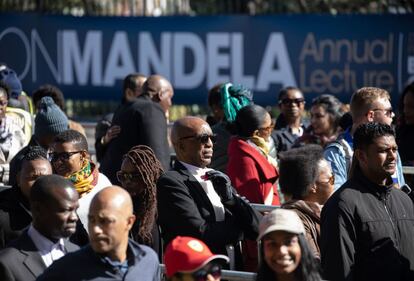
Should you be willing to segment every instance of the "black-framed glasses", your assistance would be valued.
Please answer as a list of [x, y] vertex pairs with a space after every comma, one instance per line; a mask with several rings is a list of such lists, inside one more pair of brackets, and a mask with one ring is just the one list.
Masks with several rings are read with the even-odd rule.
[[203, 268], [191, 274], [193, 275], [194, 280], [199, 281], [205, 281], [207, 280], [207, 276], [210, 275], [215, 279], [217, 279], [221, 277], [221, 266], [219, 265], [213, 265], [212, 267], [208, 269], [209, 270]]
[[217, 139], [217, 135], [215, 134], [202, 134], [200, 135], [188, 136], [180, 138], [180, 140], [193, 138], [197, 140], [201, 143], [203, 144], [207, 144], [209, 140], [209, 139], [213, 142], [211, 143], [215, 143]]
[[57, 160], [65, 161], [69, 160], [71, 156], [72, 156], [78, 153], [84, 152], [84, 150], [78, 150], [80, 151], [66, 152], [57, 153], [59, 152], [53, 152], [49, 153], [49, 161], [54, 162], [59, 161]]
[[290, 98], [283, 98], [283, 99], [279, 101], [279, 104], [287, 105], [291, 105], [296, 104], [297, 106], [301, 106], [299, 105], [301, 104], [305, 101], [304, 98], [288, 99]]
[[117, 178], [119, 182], [124, 182], [128, 181], [132, 182], [137, 181], [141, 178], [141, 174], [139, 173], [127, 173], [122, 171], [118, 171], [116, 174]]
[[393, 117], [393, 108], [386, 109], [382, 109], [376, 108], [377, 109], [372, 109], [372, 111], [381, 111], [383, 112], [385, 116], [390, 117], [390, 118]]

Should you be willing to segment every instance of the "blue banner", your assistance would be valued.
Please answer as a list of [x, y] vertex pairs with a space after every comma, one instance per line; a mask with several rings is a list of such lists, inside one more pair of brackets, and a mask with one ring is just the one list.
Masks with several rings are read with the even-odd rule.
[[88, 17], [48, 16], [33, 14], [2, 14], [0, 22], [0, 60], [16, 70], [23, 83], [24, 90], [29, 93], [44, 83], [54, 84], [61, 88], [67, 99], [119, 100], [121, 96], [121, 82], [126, 75], [133, 72], [147, 74], [158, 73], [167, 77], [175, 87], [174, 104], [206, 103], [208, 89], [217, 83], [230, 81], [237, 84], [242, 84], [252, 89], [257, 103], [275, 105], [278, 92], [284, 86], [296, 86], [302, 89], [308, 100], [322, 93], [333, 94], [347, 103], [353, 91], [363, 86], [375, 86], [390, 90], [394, 102], [406, 84], [414, 80], [414, 15], [347, 15], [335, 16], [313, 15], [237, 16], [133, 18], [123, 17]]

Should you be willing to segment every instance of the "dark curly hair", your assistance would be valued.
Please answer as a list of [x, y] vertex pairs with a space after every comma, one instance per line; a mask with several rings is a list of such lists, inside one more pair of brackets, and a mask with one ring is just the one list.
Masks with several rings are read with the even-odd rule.
[[139, 228], [134, 238], [137, 242], [149, 245], [152, 241], [152, 237], [151, 233], [157, 214], [156, 187], [156, 183], [158, 179], [164, 171], [160, 162], [156, 157], [153, 151], [150, 147], [143, 145], [137, 145], [130, 149], [127, 154], [124, 155], [123, 159], [129, 159], [140, 175], [142, 182], [146, 185], [142, 192], [133, 197], [134, 207], [134, 211], [137, 217], [137, 221], [139, 222]]
[[78, 131], [71, 129], [59, 133], [54, 139], [53, 142], [56, 143], [73, 143], [76, 149], [81, 150], [88, 152], [88, 145], [86, 137]]
[[353, 144], [354, 150], [359, 149], [364, 149], [374, 142], [375, 139], [384, 136], [395, 136], [395, 132], [393, 128], [387, 124], [383, 124], [375, 122], [370, 122], [361, 125], [357, 128], [354, 134], [353, 139]]

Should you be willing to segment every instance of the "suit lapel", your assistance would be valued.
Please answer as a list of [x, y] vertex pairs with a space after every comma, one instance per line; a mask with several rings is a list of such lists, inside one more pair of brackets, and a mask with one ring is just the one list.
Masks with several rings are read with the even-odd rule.
[[25, 231], [21, 238], [21, 242], [20, 249], [21, 253], [26, 256], [24, 257], [23, 263], [32, 274], [36, 277], [43, 273], [43, 272], [46, 268], [46, 266], [43, 261], [38, 251], [30, 237], [28, 236], [27, 231]]
[[195, 202], [200, 206], [206, 206], [214, 219], [215, 221], [215, 214], [213, 206], [205, 191], [204, 190], [201, 185], [191, 173], [177, 160], [175, 163], [175, 167], [174, 168], [184, 176], [186, 177], [185, 181], [184, 181], [189, 188], [193, 196], [195, 201], [202, 201], [200, 202]]

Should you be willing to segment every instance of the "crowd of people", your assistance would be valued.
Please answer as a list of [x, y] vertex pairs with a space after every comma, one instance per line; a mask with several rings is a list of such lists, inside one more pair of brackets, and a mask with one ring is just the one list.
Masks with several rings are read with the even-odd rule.
[[[0, 64], [0, 162], [1, 166], [0, 209], [0, 281], [55, 280], [185, 280], [220, 281], [222, 269], [255, 272], [257, 281], [278, 280], [313, 281], [322, 280], [414, 280], [414, 196], [409, 185], [412, 178], [404, 177], [402, 165], [414, 166], [414, 156], [410, 147], [414, 141], [414, 84], [408, 85], [402, 94], [398, 116], [394, 114], [389, 93], [383, 89], [365, 86], [353, 92], [349, 105], [343, 104], [333, 95], [325, 94], [312, 99], [307, 119], [304, 94], [296, 87], [285, 87], [274, 100], [281, 112], [276, 118], [265, 108], [254, 103], [253, 93], [245, 87], [228, 83], [217, 84], [207, 93], [212, 115], [205, 119], [198, 116], [186, 116], [174, 121], [168, 134], [169, 111], [174, 93], [173, 85], [162, 75], [131, 74], [125, 77], [120, 105], [115, 112], [106, 114], [96, 126], [96, 163], [91, 156], [83, 127], [66, 116], [63, 93], [54, 85], [42, 85], [28, 97], [13, 70], [5, 64]], [[251, 203], [273, 206], [273, 211], [260, 213]], [[160, 262], [165, 264], [165, 274], [161, 272]]]

